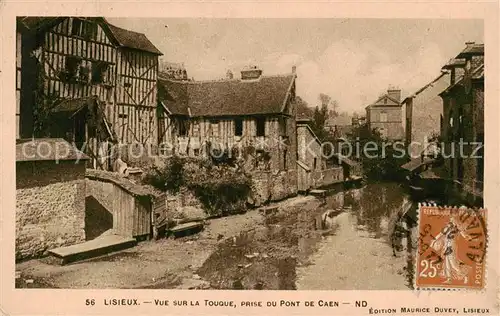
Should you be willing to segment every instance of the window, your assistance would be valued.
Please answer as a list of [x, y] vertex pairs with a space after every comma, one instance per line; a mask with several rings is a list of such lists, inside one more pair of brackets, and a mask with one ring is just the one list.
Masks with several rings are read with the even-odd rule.
[[235, 136], [242, 136], [243, 134], [243, 120], [241, 119], [235, 119], [234, 124], [235, 132]]
[[187, 120], [184, 119], [180, 119], [182, 120], [179, 120], [179, 136], [187, 136], [188, 134], [189, 125]]
[[380, 115], [380, 122], [387, 122], [387, 113], [385, 112], [381, 112]]
[[256, 136], [260, 137], [261, 136], [265, 136], [265, 118], [257, 118], [256, 121]]
[[71, 56], [66, 57], [65, 66], [65, 72], [68, 77], [68, 79], [77, 77], [79, 71], [81, 60], [80, 58]]
[[90, 80], [90, 63], [88, 62], [80, 62], [79, 69], [79, 75], [77, 78], [77, 80], [81, 82], [88, 83]]
[[81, 36], [82, 22], [82, 20], [74, 18], [72, 22], [71, 36], [72, 35], [77, 36]]
[[71, 35], [81, 37], [88, 39], [96, 39], [97, 37], [97, 30], [98, 32], [97, 24], [94, 23], [89, 21], [84, 21], [80, 19], [74, 18], [72, 24]]
[[97, 83], [108, 83], [109, 81], [109, 76], [108, 72], [109, 70], [109, 64], [104, 62], [96, 61], [97, 62], [92, 62], [92, 83], [96, 84]]
[[200, 154], [200, 149], [194, 149], [194, 151], [193, 152], [195, 157], [198, 157]]
[[211, 136], [214, 137], [218, 137], [219, 135], [219, 120], [210, 120], [210, 128]]
[[286, 148], [283, 152], [283, 168], [281, 169], [286, 170], [287, 170], [287, 157], [288, 151]]
[[287, 118], [285, 117], [280, 117], [279, 121], [280, 135], [281, 136], [286, 136], [287, 134]]
[[195, 137], [199, 137], [200, 135], [200, 125], [198, 121], [194, 121], [193, 124], [193, 136]]
[[317, 168], [317, 158], [314, 158], [313, 163], [313, 170], [316, 170]]

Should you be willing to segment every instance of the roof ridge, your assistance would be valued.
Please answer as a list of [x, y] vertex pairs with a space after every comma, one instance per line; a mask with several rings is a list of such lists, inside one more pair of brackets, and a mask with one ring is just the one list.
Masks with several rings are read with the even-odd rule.
[[111, 23], [106, 20], [105, 21], [108, 25], [121, 30], [134, 33], [146, 36], [147, 37], [145, 33], [143, 33], [139, 32], [124, 28], [117, 26]]
[[264, 78], [268, 79], [269, 78], [280, 78], [293, 77], [294, 75], [293, 73], [285, 74], [267, 75], [263, 75], [258, 78], [258, 80], [247, 80], [239, 78], [227, 79], [226, 78], [220, 79], [197, 80], [192, 81], [190, 80], [181, 80], [163, 77], [161, 77], [159, 72], [158, 79], [168, 81], [175, 83], [184, 84], [189, 84], [210, 83], [214, 83], [237, 82], [256, 82], [260, 81], [260, 79]]

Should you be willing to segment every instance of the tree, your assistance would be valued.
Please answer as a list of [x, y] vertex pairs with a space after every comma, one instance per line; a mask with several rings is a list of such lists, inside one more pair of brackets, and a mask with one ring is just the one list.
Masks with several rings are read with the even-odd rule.
[[325, 124], [328, 119], [329, 115], [328, 114], [328, 109], [327, 105], [323, 104], [322, 103], [321, 107], [318, 106], [314, 109], [313, 120], [311, 128], [319, 139], [321, 141], [325, 141], [328, 135], [328, 133], [325, 129]]
[[376, 130], [369, 130], [368, 125], [364, 124], [356, 128], [353, 133], [357, 143], [358, 141], [360, 146], [352, 146], [360, 148], [360, 152], [356, 153], [360, 159], [363, 167], [363, 172], [368, 179], [374, 181], [400, 180], [403, 174], [401, 172], [400, 166], [409, 160], [404, 149], [405, 148], [395, 148], [394, 144], [386, 144], [380, 133]]
[[297, 117], [303, 118], [307, 118], [312, 119], [314, 114], [314, 109], [310, 107], [309, 106], [307, 102], [303, 100], [300, 96], [297, 96], [296, 99]]
[[329, 110], [328, 112], [331, 118], [332, 117], [333, 118], [338, 116], [338, 112], [337, 110], [338, 106], [338, 102], [336, 100], [332, 100], [331, 96], [328, 95], [323, 93], [320, 93], [319, 95], [319, 99], [321, 103], [321, 106], [326, 106]]

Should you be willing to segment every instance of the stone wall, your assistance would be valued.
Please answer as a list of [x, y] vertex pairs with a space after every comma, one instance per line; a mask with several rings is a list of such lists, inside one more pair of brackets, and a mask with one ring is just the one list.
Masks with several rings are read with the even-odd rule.
[[114, 184], [109, 182], [99, 181], [95, 180], [85, 179], [86, 183], [86, 195], [87, 197], [91, 196], [95, 198], [100, 204], [110, 212], [112, 212], [113, 208]]
[[42, 161], [40, 162], [17, 162], [16, 168], [16, 260], [25, 259], [45, 255], [46, 251], [57, 247], [71, 245], [85, 241], [85, 183], [84, 176], [86, 167], [82, 164], [77, 164], [73, 161], [62, 161], [57, 164], [52, 161]]
[[297, 194], [297, 170], [288, 170], [290, 171], [270, 172], [258, 172], [254, 173], [252, 178], [253, 190], [253, 202], [255, 206], [259, 206], [267, 202], [274, 201], [278, 201]]
[[312, 184], [313, 188], [327, 187], [333, 184], [343, 182], [344, 180], [343, 167], [337, 167], [335, 168], [331, 168], [312, 172], [312, 176], [313, 182]]

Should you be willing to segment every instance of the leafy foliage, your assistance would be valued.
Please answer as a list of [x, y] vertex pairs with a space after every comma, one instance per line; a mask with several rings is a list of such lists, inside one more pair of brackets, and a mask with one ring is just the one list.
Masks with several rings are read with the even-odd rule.
[[236, 167], [226, 164], [220, 162], [216, 164], [210, 159], [200, 159], [185, 157], [175, 156], [170, 158], [165, 167], [160, 169], [154, 169], [145, 176], [144, 182], [150, 184], [163, 191], [174, 193], [178, 193], [182, 188], [186, 188], [194, 193], [197, 198], [203, 205], [206, 212], [210, 215], [224, 215], [240, 211], [245, 208], [246, 202], [251, 193], [251, 178]]
[[403, 175], [400, 170], [400, 166], [409, 160], [405, 150], [404, 146], [398, 146], [384, 141], [379, 132], [375, 130], [370, 131], [366, 124], [357, 128], [354, 132], [355, 137], [359, 143], [359, 147], [361, 151], [359, 154], [362, 163], [365, 176], [370, 180], [377, 181], [381, 181], [400, 180]]

